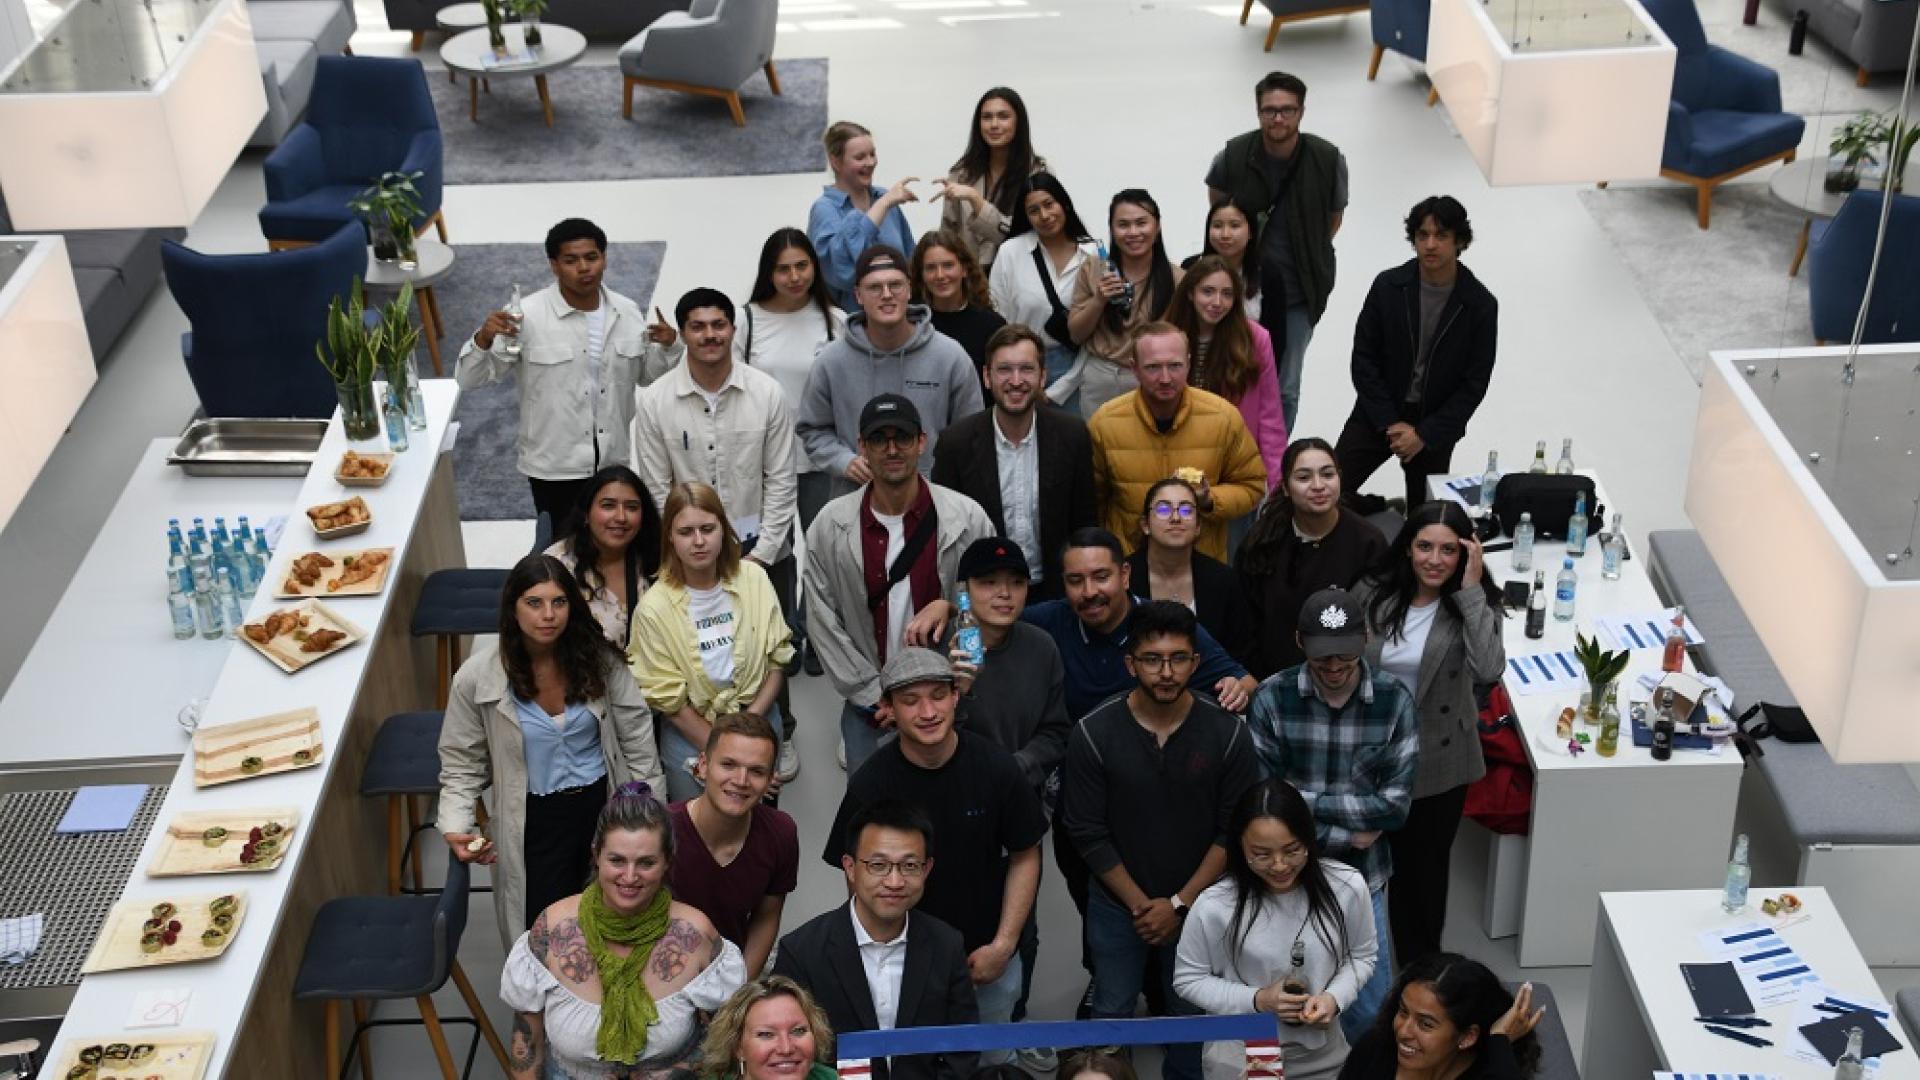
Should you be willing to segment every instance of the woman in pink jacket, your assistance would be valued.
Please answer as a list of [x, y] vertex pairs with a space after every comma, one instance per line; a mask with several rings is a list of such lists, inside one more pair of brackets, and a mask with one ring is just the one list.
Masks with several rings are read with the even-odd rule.
[[[1239, 272], [1219, 255], [1204, 255], [1193, 263], [1179, 283], [1163, 318], [1185, 331], [1190, 347], [1189, 385], [1214, 393], [1236, 404], [1268, 470], [1269, 490], [1285, 477], [1280, 462], [1289, 440], [1276, 376], [1273, 346], [1268, 332], [1246, 315]], [[1247, 515], [1230, 524], [1228, 546], [1230, 562], [1255, 515]]]

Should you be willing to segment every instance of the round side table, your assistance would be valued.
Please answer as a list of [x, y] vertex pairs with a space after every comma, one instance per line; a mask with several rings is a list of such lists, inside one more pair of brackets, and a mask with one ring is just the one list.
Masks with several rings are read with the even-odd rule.
[[[467, 30], [484, 27], [486, 23], [484, 6], [478, 2], [464, 2], [450, 5], [439, 9], [435, 16], [436, 25], [443, 35], [450, 37]], [[457, 84], [458, 72], [449, 67], [449, 81]]]
[[437, 241], [417, 239], [415, 243], [417, 264], [412, 270], [404, 270], [396, 263], [376, 259], [369, 245], [366, 270], [363, 279], [365, 287], [369, 292], [397, 292], [404, 286], [411, 283], [420, 314], [423, 332], [436, 378], [443, 375], [439, 341], [445, 331], [432, 286], [451, 272], [456, 254], [451, 246]]
[[1828, 193], [1824, 186], [1829, 158], [1809, 156], [1787, 164], [1775, 172], [1769, 180], [1769, 190], [1773, 197], [1798, 210], [1806, 216], [1799, 234], [1796, 251], [1788, 275], [1796, 277], [1808, 249], [1812, 221], [1817, 218], [1830, 218], [1836, 214], [1845, 200], [1845, 194]]
[[543, 43], [529, 55], [522, 35], [525, 28], [519, 24], [507, 24], [503, 29], [510, 57], [526, 57], [522, 59], [495, 59], [485, 27], [461, 32], [444, 43], [441, 49], [442, 61], [449, 70], [470, 75], [470, 121], [478, 122], [479, 79], [498, 77], [532, 77], [541, 102], [546, 125], [551, 128], [555, 121], [546, 75], [577, 62], [586, 50], [587, 40], [578, 30], [550, 22], [542, 22]]

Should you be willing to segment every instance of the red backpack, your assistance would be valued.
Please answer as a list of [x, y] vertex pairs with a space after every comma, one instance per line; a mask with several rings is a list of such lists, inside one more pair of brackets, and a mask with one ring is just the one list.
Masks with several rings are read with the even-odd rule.
[[1479, 731], [1486, 768], [1485, 776], [1468, 787], [1464, 815], [1498, 834], [1523, 835], [1527, 833], [1533, 793], [1533, 773], [1521, 735], [1513, 720], [1510, 700], [1503, 686], [1496, 683], [1479, 715]]

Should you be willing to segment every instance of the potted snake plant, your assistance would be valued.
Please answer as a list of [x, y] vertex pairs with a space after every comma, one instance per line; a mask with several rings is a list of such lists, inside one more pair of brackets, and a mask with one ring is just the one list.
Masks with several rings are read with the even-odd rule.
[[315, 343], [316, 356], [334, 382], [347, 438], [357, 441], [375, 438], [380, 434], [381, 415], [374, 398], [372, 382], [379, 360], [372, 329], [366, 325], [364, 289], [361, 279], [355, 275], [348, 296], [334, 296], [329, 303], [324, 340]]

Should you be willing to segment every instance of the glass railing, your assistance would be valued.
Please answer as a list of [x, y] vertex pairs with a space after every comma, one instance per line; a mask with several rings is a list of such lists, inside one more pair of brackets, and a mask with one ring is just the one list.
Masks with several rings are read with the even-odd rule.
[[75, 0], [34, 46], [0, 79], [0, 93], [14, 94], [135, 91], [150, 89], [183, 53], [198, 30], [210, 19], [221, 0]]

